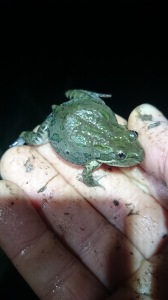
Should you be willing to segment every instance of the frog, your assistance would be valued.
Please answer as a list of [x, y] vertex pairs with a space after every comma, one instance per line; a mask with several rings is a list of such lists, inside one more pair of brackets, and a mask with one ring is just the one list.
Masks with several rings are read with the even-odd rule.
[[126, 125], [119, 124], [113, 110], [108, 106], [106, 104], [102, 98], [107, 98], [111, 97], [111, 94], [105, 94], [79, 89], [65, 91], [65, 95], [68, 100], [59, 105], [52, 105], [52, 111], [38, 128], [37, 132], [31, 131], [23, 131], [19, 136], [19, 138], [10, 146], [19, 146], [25, 144], [38, 146], [49, 142], [52, 147], [57, 154], [66, 161], [72, 164], [82, 166], [83, 168], [82, 174], [80, 179], [87, 187], [103, 187], [99, 182], [100, 178], [95, 179], [92, 173], [96, 170], [103, 164], [116, 167], [130, 167], [138, 164], [144, 160], [144, 150], [138, 140], [138, 133], [134, 130], [129, 130]]

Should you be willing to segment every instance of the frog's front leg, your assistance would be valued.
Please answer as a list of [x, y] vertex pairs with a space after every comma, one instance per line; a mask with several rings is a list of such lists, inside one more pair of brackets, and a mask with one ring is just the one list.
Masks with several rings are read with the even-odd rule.
[[98, 180], [103, 177], [102, 176], [97, 180], [94, 179], [92, 175], [93, 171], [99, 167], [100, 167], [102, 163], [97, 162], [99, 161], [97, 161], [95, 160], [91, 161], [87, 163], [86, 164], [84, 169], [82, 173], [83, 183], [87, 185], [88, 186], [92, 187], [97, 186], [105, 188], [103, 186], [98, 183]]
[[11, 143], [10, 147], [16, 146], [19, 146], [25, 144], [25, 143], [33, 145], [39, 145], [44, 144], [48, 142], [48, 128], [50, 124], [52, 118], [52, 114], [51, 113], [39, 127], [37, 131], [38, 132], [30, 131], [25, 131], [20, 134], [18, 139], [12, 144]]

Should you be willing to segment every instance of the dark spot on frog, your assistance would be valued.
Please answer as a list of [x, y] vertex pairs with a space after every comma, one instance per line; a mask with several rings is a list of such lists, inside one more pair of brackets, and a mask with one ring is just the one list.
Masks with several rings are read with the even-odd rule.
[[144, 121], [152, 121], [152, 115], [144, 114], [139, 114], [141, 120]]
[[59, 134], [55, 133], [54, 134], [53, 133], [51, 137], [50, 137], [52, 141], [57, 142], [58, 142], [58, 143], [62, 141], [62, 139]]
[[51, 126], [54, 126], [55, 125], [55, 121], [54, 116], [53, 119], [52, 117], [50, 122]]
[[164, 234], [162, 237], [163, 239], [167, 238], [168, 234]]
[[118, 206], [119, 205], [119, 201], [114, 199], [113, 202], [115, 206]]
[[14, 204], [13, 200], [11, 203], [12, 207]]
[[69, 213], [68, 212], [64, 212], [64, 215], [69, 215]]

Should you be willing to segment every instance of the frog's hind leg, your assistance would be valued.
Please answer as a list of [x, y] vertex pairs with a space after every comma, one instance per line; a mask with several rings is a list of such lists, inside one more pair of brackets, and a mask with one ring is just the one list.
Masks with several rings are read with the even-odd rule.
[[99, 178], [98, 180], [96, 180], [93, 178], [92, 173], [95, 170], [102, 165], [100, 164], [102, 163], [100, 163], [95, 160], [96, 161], [91, 161], [85, 165], [85, 167], [82, 173], [82, 178], [83, 183], [87, 185], [88, 186], [92, 187], [97, 186], [104, 188], [102, 185], [100, 185], [98, 181], [99, 179], [100, 181], [100, 178], [102, 178], [102, 176], [100, 177]]
[[51, 113], [39, 127], [37, 131], [38, 132], [30, 131], [25, 131], [20, 134], [18, 139], [12, 144], [11, 143], [10, 147], [23, 145], [23, 144], [38, 145], [44, 144], [48, 142], [48, 127], [50, 123], [52, 116], [52, 114]]
[[108, 98], [113, 96], [110, 94], [103, 94], [89, 91], [85, 90], [75, 89], [73, 90], [68, 90], [65, 94], [67, 98], [74, 99], [79, 99], [77, 100], [86, 98], [90, 99], [88, 98], [100, 99], [101, 97], [104, 98]]

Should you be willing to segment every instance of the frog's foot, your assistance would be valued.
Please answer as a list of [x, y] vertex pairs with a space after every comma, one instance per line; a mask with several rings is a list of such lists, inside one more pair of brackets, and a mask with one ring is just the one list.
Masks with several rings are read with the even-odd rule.
[[82, 178], [82, 182], [86, 185], [90, 187], [94, 187], [98, 186], [104, 189], [105, 189], [103, 185], [99, 184], [99, 180], [106, 175], [103, 175], [99, 177], [97, 178], [99, 179], [94, 179], [92, 175], [89, 175], [86, 177], [83, 176]]
[[20, 146], [25, 144], [25, 142], [24, 138], [20, 137], [15, 141], [15, 142], [10, 145], [9, 144], [9, 148], [16, 146]]
[[99, 177], [96, 179], [94, 179], [92, 175], [86, 177], [86, 178], [82, 176], [84, 175], [77, 175], [77, 179], [82, 182], [89, 187], [94, 187], [98, 186], [104, 189], [105, 189], [103, 185], [99, 184], [99, 180], [103, 177], [107, 175], [103, 175]]
[[52, 114], [50, 114], [39, 127], [37, 130], [37, 132], [31, 131], [25, 131], [20, 134], [18, 139], [8, 147], [18, 146], [22, 145], [26, 143], [26, 144], [35, 145], [40, 145], [48, 142], [48, 128], [50, 124], [50, 122], [52, 118]]
[[8, 147], [19, 146], [20, 146], [26, 143], [27, 144], [35, 145], [42, 144], [42, 138], [40, 134], [39, 135], [39, 131], [36, 132], [38, 133], [31, 131], [24, 131], [26, 132], [22, 132], [17, 140]]
[[105, 94], [93, 92], [85, 90], [75, 89], [74, 90], [70, 90], [66, 91], [65, 95], [66, 95], [67, 98], [74, 99], [80, 99], [91, 98], [89, 97], [97, 99], [102, 98], [108, 98], [113, 96], [110, 94]]
[[84, 184], [90, 187], [93, 187], [98, 186], [104, 188], [98, 181], [103, 177], [104, 177], [104, 175], [99, 177], [97, 180], [94, 179], [92, 175], [92, 172], [99, 167], [100, 167], [101, 163], [100, 163], [96, 161], [90, 161], [90, 162], [86, 164], [84, 169], [82, 173], [82, 179], [80, 179]]

